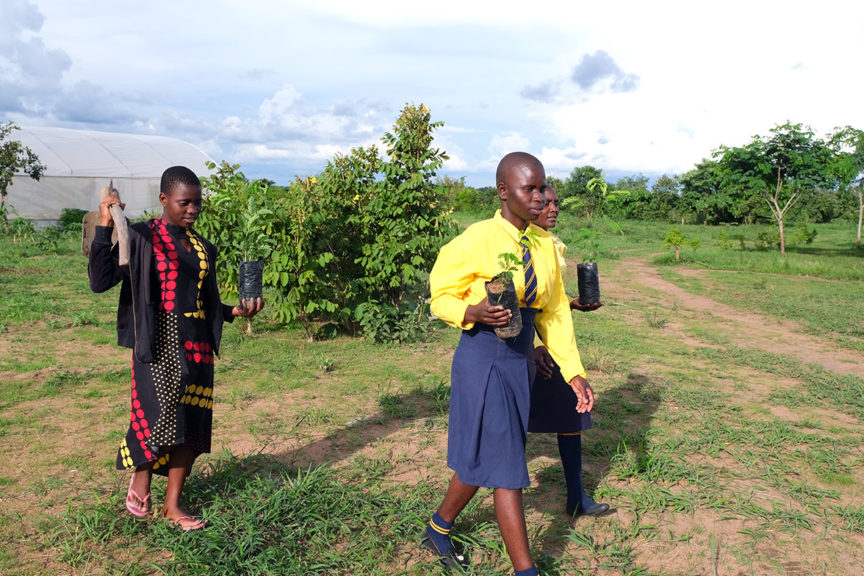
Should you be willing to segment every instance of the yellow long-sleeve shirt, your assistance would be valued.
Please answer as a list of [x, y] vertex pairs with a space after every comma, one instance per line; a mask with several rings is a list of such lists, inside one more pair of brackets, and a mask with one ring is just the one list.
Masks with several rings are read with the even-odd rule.
[[[498, 255], [507, 251], [521, 257], [520, 239], [523, 233], [502, 217], [499, 210], [493, 218], [475, 223], [442, 248], [430, 275], [431, 299], [431, 312], [452, 326], [467, 330], [473, 327], [473, 323], [464, 321], [467, 307], [478, 303], [486, 296], [485, 283], [500, 271]], [[535, 325], [540, 336], [567, 381], [578, 375], [585, 376], [573, 331], [572, 318], [559, 267], [557, 252], [551, 234], [530, 223], [528, 228], [539, 240], [531, 249], [537, 281], [537, 296], [531, 307], [543, 310], [535, 318]], [[525, 307], [524, 292], [524, 274], [517, 272], [512, 276], [521, 307]]]

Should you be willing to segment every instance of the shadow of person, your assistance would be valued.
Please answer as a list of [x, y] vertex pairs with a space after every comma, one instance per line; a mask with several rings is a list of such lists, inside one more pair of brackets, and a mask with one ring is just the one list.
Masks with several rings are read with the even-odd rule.
[[[347, 422], [324, 437], [301, 445], [294, 446], [275, 455], [278, 460], [293, 467], [304, 468], [317, 466], [345, 460], [365, 447], [391, 435], [418, 420], [427, 420], [426, 425], [432, 433], [446, 438], [446, 426], [449, 403], [450, 389], [448, 383], [443, 380], [434, 386], [419, 386], [404, 394], [382, 394], [377, 398], [378, 410], [374, 413], [365, 417]], [[303, 422], [298, 420], [297, 427]]]
[[[598, 399], [592, 414], [592, 428], [582, 433], [583, 488], [588, 495], [593, 497], [603, 478], [611, 469], [614, 457], [622, 450], [643, 450], [650, 424], [661, 398], [661, 386], [651, 376], [638, 372], [632, 372], [622, 379], [613, 376], [608, 386], [597, 386]], [[526, 495], [526, 510], [533, 509], [552, 521], [540, 537], [542, 544], [541, 552], [554, 556], [566, 547], [568, 527], [587, 521], [586, 517], [579, 516], [571, 519], [565, 510], [567, 494], [557, 446], [556, 434], [529, 434], [527, 452], [530, 469], [536, 469], [534, 483]], [[604, 515], [615, 514], [615, 502], [608, 502], [612, 508]], [[535, 460], [544, 460], [538, 469]], [[595, 496], [596, 501], [606, 500]], [[556, 572], [546, 570], [550, 575]]]

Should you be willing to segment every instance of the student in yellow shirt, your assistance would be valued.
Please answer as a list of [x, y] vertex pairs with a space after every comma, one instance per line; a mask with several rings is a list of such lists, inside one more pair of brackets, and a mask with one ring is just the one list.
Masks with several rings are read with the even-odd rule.
[[[533, 354], [535, 329], [578, 398], [576, 411], [589, 412], [593, 405], [593, 393], [587, 382], [574, 337], [571, 315], [551, 234], [532, 224], [544, 209], [545, 171], [538, 159], [522, 151], [506, 155], [497, 166], [496, 181], [501, 207], [493, 218], [473, 224], [441, 250], [430, 276], [432, 313], [463, 332], [452, 362], [450, 414], [448, 437], [448, 466], [454, 470], [445, 498], [427, 527], [421, 545], [438, 555], [445, 567], [458, 568], [468, 562], [452, 545], [449, 534], [454, 521], [481, 486], [492, 488], [497, 521], [516, 576], [536, 576], [538, 572], [530, 556], [522, 499], [522, 489], [530, 484], [525, 455], [525, 443], [530, 405], [530, 387], [536, 373]], [[500, 271], [498, 255], [508, 252], [523, 256], [524, 273], [514, 272], [513, 278], [520, 304], [523, 327], [519, 336], [502, 341], [494, 332], [495, 327], [508, 325], [512, 312], [488, 303], [484, 284]]]
[[[528, 432], [557, 433], [558, 446], [567, 488], [566, 512], [570, 515], [597, 516], [610, 510], [607, 503], [597, 503], [584, 492], [583, 484], [581, 448], [581, 432], [591, 428], [590, 412], [579, 413], [573, 409], [577, 401], [572, 388], [567, 384], [557, 366], [542, 345], [535, 348], [535, 359], [537, 367], [537, 379], [531, 389], [531, 405]], [[535, 224], [547, 231], [556, 225], [560, 206], [557, 191], [547, 186], [545, 207]], [[567, 246], [553, 235], [553, 241], [556, 247], [560, 269], [564, 269]], [[602, 302], [584, 305], [574, 299], [570, 301], [570, 308], [586, 312], [602, 307]]]

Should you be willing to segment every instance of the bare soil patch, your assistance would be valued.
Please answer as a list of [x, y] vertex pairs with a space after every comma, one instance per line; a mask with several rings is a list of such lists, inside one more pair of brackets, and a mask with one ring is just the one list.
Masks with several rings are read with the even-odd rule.
[[657, 292], [659, 296], [649, 297], [652, 303], [667, 308], [676, 307], [676, 313], [689, 318], [703, 318], [714, 325], [736, 344], [743, 348], [753, 348], [794, 357], [806, 364], [816, 364], [838, 374], [864, 376], [864, 356], [853, 351], [840, 348], [831, 342], [805, 333], [802, 327], [796, 323], [734, 308], [707, 297], [693, 294], [662, 278], [657, 270], [641, 259], [627, 258], [618, 265], [618, 275], [614, 278], [604, 278], [604, 289], [610, 299], [629, 300], [644, 300], [644, 290], [633, 289], [632, 285], [647, 287]]

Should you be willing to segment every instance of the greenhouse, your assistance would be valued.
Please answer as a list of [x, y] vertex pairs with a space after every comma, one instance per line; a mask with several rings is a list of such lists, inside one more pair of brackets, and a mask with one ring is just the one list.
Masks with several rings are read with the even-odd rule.
[[64, 208], [76, 208], [90, 211], [98, 209], [100, 190], [112, 181], [119, 191], [129, 217], [136, 218], [147, 212], [161, 211], [158, 198], [161, 173], [172, 165], [185, 165], [201, 177], [211, 173], [206, 164], [211, 158], [192, 144], [172, 138], [158, 136], [127, 134], [42, 127], [23, 127], [13, 132], [12, 137], [31, 149], [46, 168], [39, 182], [24, 174], [15, 175], [6, 200], [13, 210], [12, 214], [45, 224], [55, 222]]

